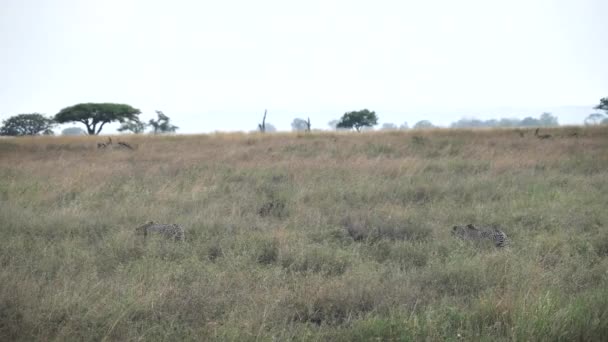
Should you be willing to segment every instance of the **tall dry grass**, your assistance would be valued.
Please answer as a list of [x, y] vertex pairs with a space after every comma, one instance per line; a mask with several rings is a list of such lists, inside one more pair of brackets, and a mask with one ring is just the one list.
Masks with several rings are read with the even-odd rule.
[[[551, 129], [552, 139], [537, 140], [529, 130], [523, 138], [513, 130], [439, 130], [377, 133], [249, 134], [221, 134], [186, 136], [122, 136], [113, 138], [136, 146], [136, 150], [97, 150], [98, 137], [0, 139], [0, 340], [376, 340], [599, 340], [608, 335], [608, 176], [608, 128], [569, 128]], [[512, 240], [511, 248], [503, 249], [456, 240], [448, 233], [454, 224], [499, 224]], [[134, 233], [134, 228], [150, 220], [185, 226], [187, 241], [179, 244], [155, 239], [143, 242]]]

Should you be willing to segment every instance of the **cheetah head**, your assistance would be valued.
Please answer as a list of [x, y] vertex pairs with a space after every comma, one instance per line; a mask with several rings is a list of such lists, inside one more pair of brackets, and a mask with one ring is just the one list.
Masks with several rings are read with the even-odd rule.
[[467, 232], [469, 232], [473, 230], [479, 230], [471, 224], [467, 224], [466, 226], [453, 226], [452, 231], [451, 230], [452, 235], [463, 237], [467, 235]]
[[146, 230], [146, 228], [154, 224], [154, 221], [150, 221], [145, 224], [141, 226], [140, 226], [135, 229], [136, 233], [145, 234]]

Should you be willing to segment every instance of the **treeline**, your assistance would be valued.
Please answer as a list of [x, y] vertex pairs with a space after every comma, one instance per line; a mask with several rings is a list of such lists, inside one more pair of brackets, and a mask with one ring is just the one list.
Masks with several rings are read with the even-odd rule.
[[488, 120], [468, 119], [462, 119], [452, 123], [449, 127], [454, 128], [480, 128], [511, 127], [550, 127], [559, 126], [558, 118], [550, 113], [543, 113], [539, 118], [527, 117], [523, 119], [511, 118], [492, 119]]
[[78, 127], [70, 127], [63, 130], [62, 135], [98, 135], [107, 123], [118, 122], [122, 125], [118, 128], [118, 132], [128, 132], [139, 134], [148, 131], [153, 134], [170, 133], [176, 132], [179, 127], [172, 124], [170, 118], [161, 111], [156, 111], [157, 119], [150, 119], [147, 123], [139, 119], [140, 110], [127, 104], [105, 103], [83, 103], [65, 108], [52, 117], [47, 117], [39, 113], [19, 114], [4, 120], [0, 130], [0, 135], [7, 136], [50, 135], [54, 135], [53, 128], [59, 124], [75, 122], [84, 124], [86, 131]]
[[[98, 135], [106, 123], [120, 122], [119, 132], [130, 132], [136, 134], [144, 133], [148, 129], [150, 133], [174, 133], [179, 128], [170, 122], [170, 118], [161, 111], [156, 111], [157, 119], [151, 119], [147, 123], [140, 120], [139, 115], [141, 111], [127, 104], [105, 103], [83, 103], [64, 108], [53, 117], [46, 117], [40, 113], [21, 114], [5, 119], [0, 129], [0, 135], [7, 136], [42, 135], [54, 135], [52, 128], [58, 124], [73, 122], [85, 124], [86, 131], [78, 127], [71, 127], [63, 130], [63, 135], [78, 135], [83, 134]], [[452, 123], [450, 128], [482, 128], [513, 127], [550, 127], [559, 126], [558, 118], [550, 113], [542, 113], [539, 118], [527, 117], [523, 119], [507, 118], [484, 120], [464, 118]], [[357, 131], [372, 130], [378, 123], [379, 118], [374, 111], [364, 110], [347, 112], [338, 120], [332, 120], [328, 124], [332, 130], [353, 130]], [[600, 104], [593, 108], [607, 113], [592, 113], [584, 119], [584, 125], [591, 125], [608, 124], [608, 97], [600, 99]], [[303, 131], [310, 132], [312, 128], [310, 117], [306, 119], [295, 118], [291, 124], [293, 131]], [[265, 111], [261, 123], [257, 125], [259, 132], [263, 133], [276, 131], [275, 127], [266, 120], [268, 112]], [[402, 130], [409, 129], [409, 123], [405, 122], [398, 126], [392, 123], [383, 123], [381, 130]], [[422, 120], [413, 125], [412, 129], [424, 129], [437, 127], [428, 120]]]

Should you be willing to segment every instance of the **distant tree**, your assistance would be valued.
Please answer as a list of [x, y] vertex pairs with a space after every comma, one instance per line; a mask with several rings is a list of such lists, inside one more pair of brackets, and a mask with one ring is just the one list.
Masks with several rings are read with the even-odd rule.
[[519, 126], [526, 127], [537, 127], [542, 126], [541, 121], [538, 119], [530, 117], [525, 117], [519, 124]]
[[116, 121], [122, 123], [131, 120], [137, 120], [140, 110], [125, 104], [107, 103], [83, 103], [62, 109], [57, 115], [56, 113], [54, 120], [59, 123], [78, 122], [85, 124], [88, 134], [93, 135], [99, 134], [105, 124]]
[[118, 129], [119, 132], [131, 132], [135, 134], [139, 134], [144, 132], [147, 126], [147, 124], [138, 120], [128, 120], [130, 121], [123, 122], [119, 128]]
[[520, 126], [520, 121], [519, 119], [511, 118], [501, 118], [498, 122], [498, 127], [515, 127]]
[[559, 126], [558, 118], [550, 113], [543, 113], [539, 119], [528, 117], [522, 120], [517, 119], [503, 118], [499, 120], [493, 119], [488, 120], [470, 119], [463, 118], [451, 124], [451, 128], [472, 128], [485, 127], [489, 128], [496, 127], [518, 127], [522, 126], [527, 127], [533, 127], [546, 126], [544, 127]]
[[265, 110], [263, 118], [262, 123], [258, 124], [258, 128], [261, 133], [265, 133], [266, 131], [266, 122], [267, 110]]
[[402, 130], [408, 130], [409, 128], [409, 126], [407, 122], [405, 122], [399, 126], [399, 129]]
[[468, 128], [485, 127], [485, 122], [482, 121], [477, 119], [469, 119], [464, 118], [452, 123], [449, 127], [456, 128]]
[[157, 120], [151, 119], [149, 120], [149, 124], [153, 129], [153, 134], [166, 133], [174, 133], [179, 127], [175, 126], [170, 123], [170, 118], [161, 111], [156, 110], [156, 113], [158, 118]]
[[397, 130], [397, 126], [395, 124], [391, 123], [384, 123], [381, 128], [381, 130]]
[[0, 135], [7, 136], [16, 136], [37, 135], [41, 134], [46, 135], [53, 135], [52, 127], [54, 126], [53, 120], [38, 113], [32, 113], [30, 114], [20, 114], [9, 118], [3, 121], [3, 125], [0, 129]]
[[608, 97], [606, 97], [601, 99], [600, 100], [600, 104], [597, 106], [593, 108], [595, 109], [602, 110], [606, 112], [607, 116], [608, 114]]
[[517, 126], [520, 120], [512, 119], [502, 119], [499, 121], [495, 119], [485, 120], [473, 119], [469, 119], [463, 118], [451, 124], [451, 128], [475, 128], [484, 127], [489, 128], [494, 127], [498, 127], [502, 125], [506, 127]]
[[345, 113], [337, 124], [337, 128], [341, 128], [354, 129], [359, 132], [362, 127], [372, 127], [377, 124], [378, 118], [374, 111], [370, 111], [365, 109], [358, 111], [354, 111]]
[[558, 119], [558, 118], [550, 113], [546, 112], [540, 116], [540, 120], [539, 120], [541, 125], [546, 127], [559, 126]]
[[337, 126], [339, 122], [339, 120], [334, 120], [336, 119], [332, 120], [328, 122], [328, 127], [329, 125], [330, 129], [335, 130], [337, 129]]
[[87, 134], [82, 128], [76, 127], [70, 127], [62, 130], [61, 134], [65, 136], [74, 136], [87, 135]]
[[589, 126], [590, 125], [596, 125], [600, 124], [606, 119], [605, 115], [604, 115], [600, 113], [592, 113], [584, 119], [584, 124]]
[[310, 131], [309, 122], [309, 121], [302, 119], [298, 118], [295, 118], [291, 124], [292, 130], [295, 131]]
[[277, 131], [276, 127], [272, 124], [268, 122], [266, 122], [265, 125], [265, 132], [272, 133], [277, 132]]
[[435, 127], [430, 121], [426, 120], [422, 120], [418, 122], [412, 127], [415, 129], [420, 129], [433, 128]]

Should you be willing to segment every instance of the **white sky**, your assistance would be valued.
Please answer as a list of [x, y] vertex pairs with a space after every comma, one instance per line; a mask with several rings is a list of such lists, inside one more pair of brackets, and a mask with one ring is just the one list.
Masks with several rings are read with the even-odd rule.
[[[536, 116], [551, 110], [564, 123], [581, 122], [602, 97], [608, 96], [608, 0], [367, 0], [296, 0], [167, 0], [0, 0], [0, 120], [19, 113], [39, 112], [54, 115], [62, 108], [81, 102], [124, 102], [142, 110], [142, 119], [152, 118], [156, 109], [164, 111], [184, 133], [255, 129], [266, 107], [269, 121], [282, 130], [288, 130], [294, 117], [310, 117], [314, 128], [327, 128], [327, 122], [348, 111], [368, 108], [377, 112], [381, 122], [411, 123], [425, 118], [443, 126], [462, 117], [490, 118]], [[561, 106], [586, 106], [581, 114], [559, 114]]]

